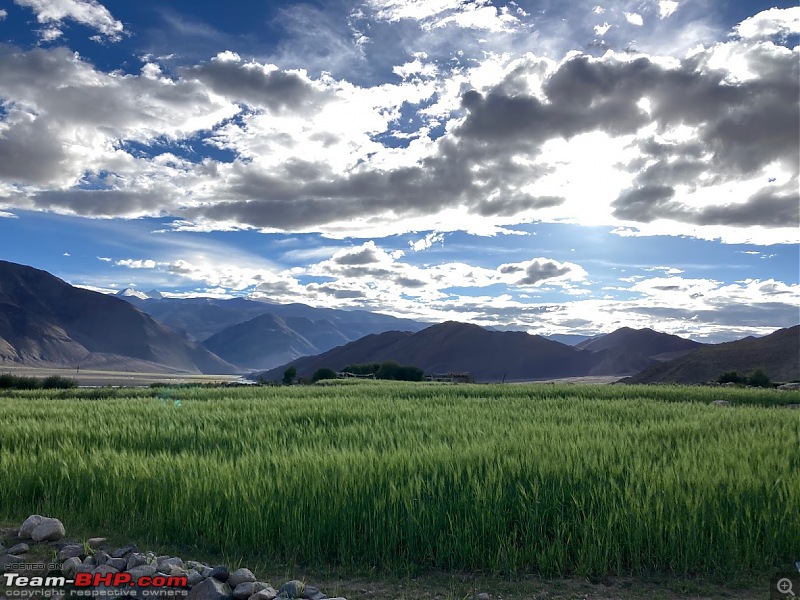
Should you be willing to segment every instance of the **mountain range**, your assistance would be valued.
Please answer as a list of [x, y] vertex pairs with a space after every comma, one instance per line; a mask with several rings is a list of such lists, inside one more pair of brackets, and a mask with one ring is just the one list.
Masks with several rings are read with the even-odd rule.
[[346, 310], [312, 307], [302, 304], [277, 304], [241, 298], [225, 299], [201, 298], [153, 298], [153, 291], [146, 294], [127, 294], [122, 297], [159, 321], [245, 371], [270, 369], [301, 356], [318, 354], [368, 335], [392, 330], [419, 331], [430, 324], [361, 310]]
[[317, 369], [325, 367], [340, 370], [349, 365], [390, 360], [419, 367], [429, 373], [468, 372], [479, 381], [518, 381], [592, 375], [619, 375], [635, 372], [658, 361], [656, 357], [667, 353], [687, 351], [701, 345], [678, 337], [649, 330], [624, 330], [604, 337], [612, 336], [609, 343], [586, 344], [586, 348], [574, 347], [523, 332], [493, 331], [471, 324], [447, 322], [431, 326], [416, 333], [393, 331], [366, 337], [316, 356], [303, 357], [260, 375], [269, 380], [279, 379], [286, 368], [294, 366], [299, 377], [311, 377]]
[[800, 380], [800, 325], [778, 330], [762, 338], [749, 337], [736, 341], [705, 346], [668, 362], [656, 364], [625, 380], [628, 383], [697, 383], [716, 380], [722, 372], [736, 371], [741, 374], [747, 374], [756, 369], [763, 369], [772, 381], [786, 382]]
[[96, 292], [74, 287], [49, 273], [30, 267], [0, 260], [0, 363], [4, 362], [46, 367], [83, 367], [97, 369], [146, 372], [235, 373], [237, 368], [200, 346], [189, 341], [124, 300]]
[[0, 363], [48, 367], [76, 367], [127, 371], [205, 373], [261, 372], [269, 379], [279, 379], [289, 364], [296, 367], [301, 377], [309, 377], [320, 367], [339, 369], [349, 364], [393, 360], [423, 368], [427, 372], [470, 372], [478, 381], [529, 380], [592, 375], [632, 376], [627, 381], [696, 383], [715, 379], [723, 371], [735, 370], [745, 373], [761, 367], [776, 381], [800, 379], [800, 325], [765, 336], [710, 346], [648, 329], [625, 328], [591, 338], [564, 334], [567, 344], [522, 332], [485, 329], [475, 325], [449, 322], [434, 325], [365, 311], [316, 308], [300, 304], [283, 305], [249, 299], [165, 298], [156, 290], [144, 293], [129, 288], [113, 296], [76, 288], [46, 272], [30, 267], [0, 260]]

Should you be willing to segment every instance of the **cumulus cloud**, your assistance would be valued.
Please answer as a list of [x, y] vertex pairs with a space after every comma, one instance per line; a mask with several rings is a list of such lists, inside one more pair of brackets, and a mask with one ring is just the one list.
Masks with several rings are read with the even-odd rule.
[[773, 8], [759, 13], [746, 19], [734, 29], [734, 33], [743, 39], [764, 39], [778, 36], [784, 37], [790, 34], [800, 33], [800, 7], [792, 7], [783, 9]]
[[54, 26], [43, 31], [55, 31], [60, 24], [66, 20], [72, 20], [98, 31], [106, 39], [113, 41], [119, 41], [125, 32], [123, 24], [114, 18], [105, 6], [94, 0], [14, 0], [17, 5], [33, 10], [39, 23]]
[[[400, 83], [365, 86], [240, 58], [230, 50], [167, 76], [151, 61], [138, 76], [104, 72], [65, 49], [23, 51], [0, 45], [0, 93], [5, 111], [0, 122], [0, 181], [5, 185], [0, 208], [23, 208], [99, 217], [172, 216], [177, 229], [211, 230], [318, 231], [333, 237], [403, 234], [413, 231], [510, 232], [513, 225], [536, 220], [619, 226], [644, 233], [683, 235], [725, 239], [769, 229], [775, 242], [797, 239], [798, 138], [797, 51], [766, 40], [753, 45], [739, 38], [756, 25], [743, 23], [738, 36], [680, 59], [610, 51], [598, 58], [576, 51], [558, 60], [530, 54], [516, 59], [492, 57], [469, 68], [444, 73], [421, 53], [399, 66]], [[369, 5], [383, 20], [431, 19], [491, 7], [487, 3], [376, 1]], [[792, 13], [767, 11], [753, 18], [760, 32], [791, 21]], [[227, 153], [225, 159], [177, 151], [204, 143]]]
[[633, 12], [625, 12], [624, 15], [628, 23], [637, 26], [643, 26], [644, 24], [643, 18], [641, 14]]
[[675, 0], [659, 0], [658, 4], [659, 6], [659, 17], [662, 19], [668, 18], [678, 10], [679, 6], [679, 2]]
[[3, 9], [0, 9], [0, 20], [4, 20], [7, 16], [8, 15], [7, 10]]

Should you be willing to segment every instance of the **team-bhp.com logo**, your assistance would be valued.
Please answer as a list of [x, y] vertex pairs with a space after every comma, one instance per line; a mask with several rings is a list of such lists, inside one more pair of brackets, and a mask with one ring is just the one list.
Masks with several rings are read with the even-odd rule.
[[104, 588], [104, 596], [110, 596], [109, 591], [115, 589], [141, 588], [142, 595], [162, 596], [182, 596], [186, 594], [188, 586], [188, 580], [186, 576], [178, 576], [156, 575], [152, 577], [143, 576], [134, 581], [129, 573], [77, 573], [73, 580], [62, 576], [27, 576], [16, 573], [4, 573], [2, 577], [7, 588], [6, 597], [12, 597], [29, 598], [35, 596], [52, 596], [43, 592], [56, 589], [64, 590], [68, 586], [74, 586], [73, 594], [80, 596], [92, 596], [95, 588]]

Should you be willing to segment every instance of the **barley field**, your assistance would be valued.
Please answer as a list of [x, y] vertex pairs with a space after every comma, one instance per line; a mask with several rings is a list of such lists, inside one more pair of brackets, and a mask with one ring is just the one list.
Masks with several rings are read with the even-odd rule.
[[[113, 389], [3, 392], [0, 404], [0, 521], [16, 522], [34, 512], [59, 517], [70, 528], [118, 533], [126, 538], [201, 548], [231, 556], [254, 557], [283, 564], [317, 564], [373, 568], [390, 571], [425, 569], [535, 572], [543, 575], [765, 572], [800, 558], [800, 413], [777, 405], [800, 401], [800, 394], [761, 390], [636, 386], [524, 385], [450, 385], [361, 382], [300, 387]], [[725, 408], [709, 404], [723, 397], [733, 405]]]

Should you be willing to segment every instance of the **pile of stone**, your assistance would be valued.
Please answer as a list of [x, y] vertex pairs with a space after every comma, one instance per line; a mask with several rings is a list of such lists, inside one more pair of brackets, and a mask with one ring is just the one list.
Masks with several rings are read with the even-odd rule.
[[[292, 599], [315, 600], [346, 600], [340, 597], [328, 599], [326, 595], [316, 588], [297, 580], [286, 582], [276, 590], [268, 583], [260, 581], [249, 569], [240, 568], [231, 572], [226, 565], [211, 566], [201, 562], [163, 555], [158, 556], [151, 552], [139, 552], [136, 544], [129, 544], [121, 548], [111, 549], [107, 547], [105, 538], [92, 538], [82, 543], [67, 540], [64, 525], [57, 519], [32, 514], [18, 530], [17, 536], [21, 541], [7, 549], [0, 545], [0, 573], [15, 564], [25, 564], [25, 556], [31, 549], [28, 540], [35, 544], [52, 544], [56, 552], [62, 575], [73, 580], [78, 573], [105, 574], [127, 573], [134, 584], [144, 577], [153, 578], [158, 576], [186, 578], [187, 586], [179, 589], [187, 591], [186, 600], [284, 600]], [[143, 589], [132, 586], [132, 590], [125, 590], [128, 596], [138, 597]], [[155, 588], [148, 588], [148, 597], [159, 597]]]

